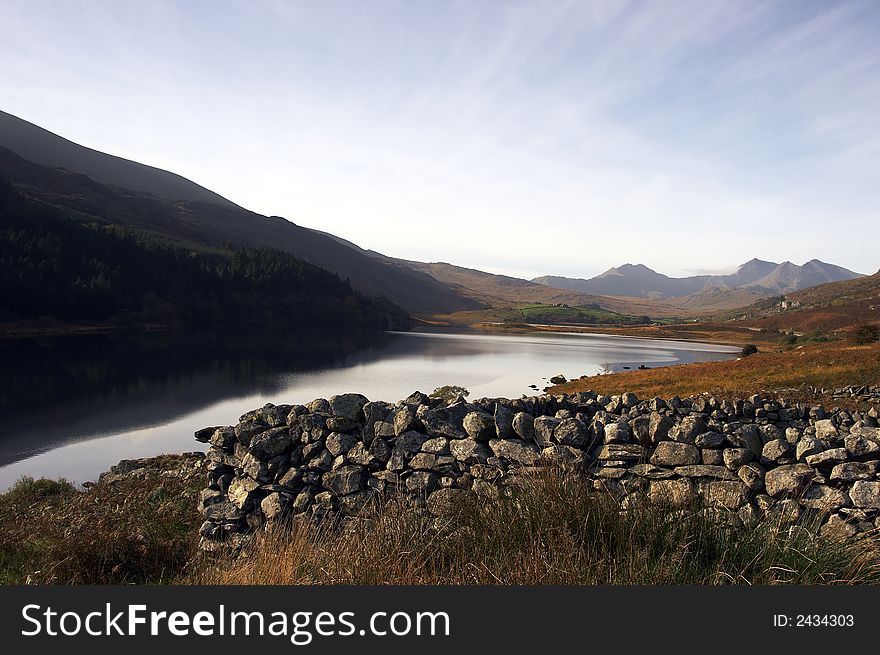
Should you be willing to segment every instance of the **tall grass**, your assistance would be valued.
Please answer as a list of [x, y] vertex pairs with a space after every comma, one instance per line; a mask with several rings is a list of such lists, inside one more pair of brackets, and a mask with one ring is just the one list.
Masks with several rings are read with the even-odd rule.
[[303, 523], [277, 525], [262, 533], [237, 559], [205, 560], [186, 577], [187, 582], [207, 584], [747, 584], [833, 584], [880, 583], [880, 552], [872, 539], [843, 543], [817, 537], [817, 521], [808, 517], [794, 524], [774, 519], [739, 528], [712, 519], [713, 514], [698, 507], [676, 511], [646, 504], [624, 511], [609, 495], [595, 493], [588, 482], [574, 476], [548, 474], [524, 483], [512, 496], [459, 508], [458, 515], [442, 521], [393, 503], [342, 530], [310, 527]]

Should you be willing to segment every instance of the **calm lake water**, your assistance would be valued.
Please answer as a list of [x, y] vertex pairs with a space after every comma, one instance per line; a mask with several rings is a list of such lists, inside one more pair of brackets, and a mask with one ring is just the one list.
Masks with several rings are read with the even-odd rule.
[[200, 449], [192, 432], [208, 425], [234, 424], [242, 413], [268, 403], [300, 403], [345, 392], [359, 392], [371, 399], [396, 401], [419, 389], [427, 393], [447, 383], [468, 387], [472, 397], [516, 397], [538, 393], [528, 385], [544, 389], [550, 376], [560, 373], [570, 378], [643, 365], [649, 367], [736, 357], [737, 347], [595, 335], [548, 333], [511, 336], [455, 332], [371, 333], [365, 334], [291, 334], [84, 336], [34, 340], [0, 340], [0, 489], [5, 489], [22, 475], [62, 477], [81, 482], [92, 479], [121, 459]]

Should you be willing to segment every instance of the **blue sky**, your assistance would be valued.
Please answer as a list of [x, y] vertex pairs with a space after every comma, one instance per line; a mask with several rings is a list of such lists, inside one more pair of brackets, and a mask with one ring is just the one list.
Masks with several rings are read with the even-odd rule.
[[815, 257], [870, 274], [880, 264], [880, 2], [858, 2], [674, 2], [439, 1], [169, 2], [3, 0], [0, 5], [0, 108], [91, 147], [177, 172], [253, 210], [324, 230], [393, 256], [450, 263], [528, 277], [549, 273], [587, 277], [624, 262], [639, 262], [673, 275], [730, 270], [751, 257], [800, 263]]

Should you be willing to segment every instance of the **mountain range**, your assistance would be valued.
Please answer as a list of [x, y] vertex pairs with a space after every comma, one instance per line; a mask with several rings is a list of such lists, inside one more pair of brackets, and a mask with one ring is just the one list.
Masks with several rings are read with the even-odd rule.
[[729, 290], [745, 290], [760, 295], [782, 295], [820, 284], [855, 279], [862, 275], [841, 267], [814, 259], [799, 266], [788, 261], [781, 263], [752, 259], [739, 267], [735, 273], [724, 275], [703, 275], [675, 278], [657, 272], [642, 264], [627, 264], [612, 268], [599, 275], [589, 279], [546, 276], [533, 279], [534, 282], [556, 288], [606, 296], [625, 296], [645, 298], [659, 298], [684, 297], [699, 293]]
[[177, 243], [184, 248], [196, 247], [216, 252], [228, 246], [277, 249], [337, 274], [366, 295], [385, 296], [412, 314], [423, 317], [531, 303], [591, 306], [626, 315], [674, 316], [746, 306], [760, 298], [785, 293], [823, 283], [858, 278], [857, 273], [813, 259], [800, 267], [789, 262], [777, 263], [753, 259], [730, 275], [704, 275], [681, 278], [669, 277], [640, 264], [626, 264], [589, 279], [546, 276], [531, 281], [443, 263], [427, 263], [395, 258], [362, 248], [338, 236], [300, 226], [283, 217], [259, 215], [190, 180], [170, 172], [84, 147], [17, 117], [0, 111], [0, 179], [10, 183], [19, 195], [103, 222]]

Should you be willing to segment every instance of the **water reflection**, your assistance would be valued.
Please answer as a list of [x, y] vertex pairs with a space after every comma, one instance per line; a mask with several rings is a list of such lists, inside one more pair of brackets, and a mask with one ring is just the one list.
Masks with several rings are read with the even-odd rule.
[[79, 481], [90, 479], [119, 459], [195, 449], [192, 432], [207, 425], [234, 423], [243, 412], [268, 402], [295, 403], [355, 390], [373, 399], [397, 400], [417, 389], [428, 392], [443, 384], [459, 384], [471, 390], [473, 396], [518, 396], [535, 392], [529, 386], [545, 387], [550, 376], [560, 372], [570, 378], [626, 367], [651, 366], [734, 357], [738, 349], [723, 346], [596, 335], [538, 333], [520, 336], [452, 333], [324, 333], [155, 334], [136, 336], [84, 336], [43, 340], [0, 340], [0, 412], [3, 416], [0, 443], [0, 488], [5, 488], [21, 475], [63, 476]]

